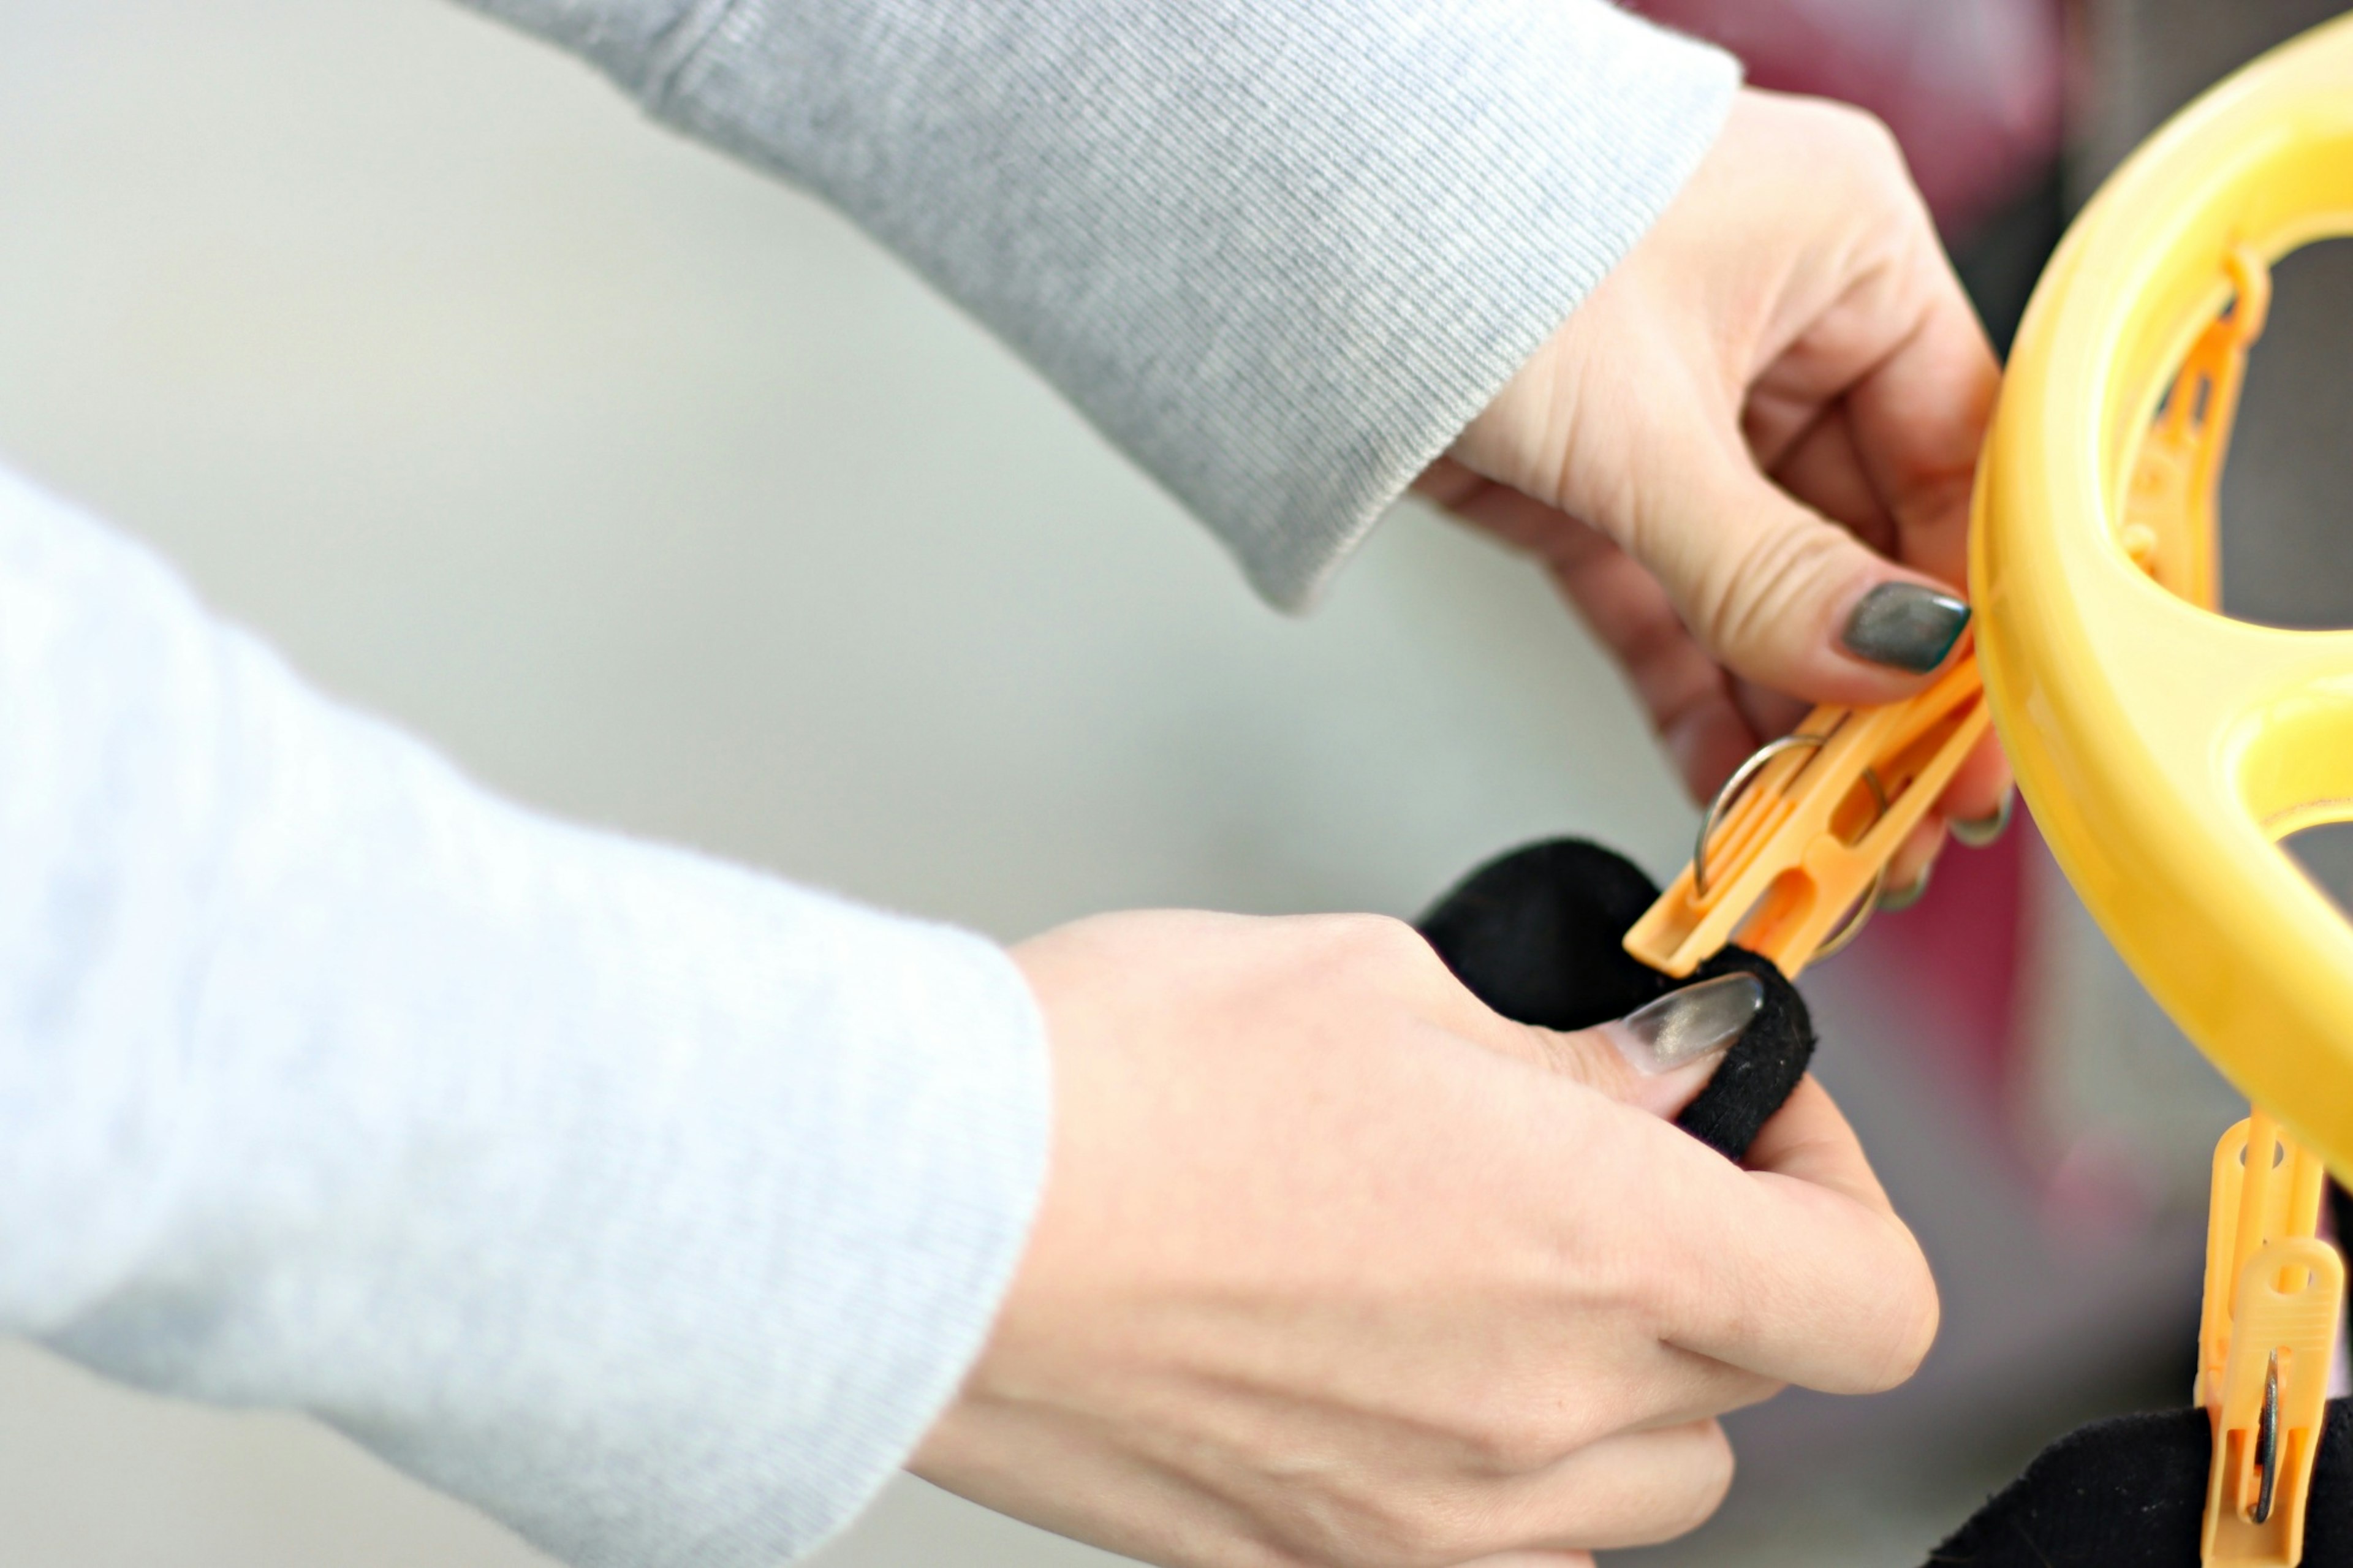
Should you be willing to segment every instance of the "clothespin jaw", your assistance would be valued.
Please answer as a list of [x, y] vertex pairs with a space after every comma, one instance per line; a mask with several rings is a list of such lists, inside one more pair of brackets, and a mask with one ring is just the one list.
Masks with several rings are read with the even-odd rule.
[[2209, 1568], [2292, 1568], [2301, 1562], [2312, 1468], [2322, 1429], [2345, 1288], [2344, 1260], [2316, 1232], [2325, 1168], [2259, 1108], [2222, 1137], [2214, 1159], [2196, 1394], [2213, 1425], [2213, 1446], [2201, 1539], [2201, 1562]]
[[1720, 792], [1701, 826], [1694, 859], [1625, 938], [1626, 951], [1664, 973], [1683, 977], [1732, 940], [1771, 959], [1793, 979], [1806, 964], [1843, 946], [1867, 918], [1890, 861], [1988, 728], [1989, 718], [1974, 657], [1966, 655], [1930, 687], [1907, 700], [1873, 708], [1820, 707], [1792, 733], [1757, 752]]

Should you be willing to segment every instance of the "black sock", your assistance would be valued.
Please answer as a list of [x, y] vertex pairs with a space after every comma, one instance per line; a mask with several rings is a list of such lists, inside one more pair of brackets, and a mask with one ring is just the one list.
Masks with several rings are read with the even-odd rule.
[[[2210, 1417], [2196, 1407], [2094, 1422], [2056, 1441], [1929, 1556], [1927, 1568], [2197, 1568], [2211, 1443]], [[2313, 1472], [2303, 1561], [2310, 1568], [2341, 1568], [2353, 1562], [2353, 1403], [2330, 1400]]]
[[1525, 847], [1482, 866], [1446, 895], [1417, 924], [1463, 984], [1496, 1011], [1519, 1022], [1567, 1031], [1614, 1019], [1684, 984], [1737, 971], [1756, 973], [1767, 988], [1764, 1006], [1705, 1088], [1676, 1120], [1693, 1135], [1737, 1161], [1802, 1079], [1816, 1041], [1803, 997], [1770, 961], [1736, 946], [1720, 951], [1686, 980], [1671, 979], [1624, 952], [1622, 936], [1658, 897], [1659, 889], [1637, 866], [1613, 852], [1583, 840], [1556, 839]]

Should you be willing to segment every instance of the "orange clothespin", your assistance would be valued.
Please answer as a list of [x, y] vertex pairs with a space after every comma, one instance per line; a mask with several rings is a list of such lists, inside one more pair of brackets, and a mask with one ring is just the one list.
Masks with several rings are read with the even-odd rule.
[[1702, 823], [1693, 861], [1624, 939], [1626, 950], [1654, 968], [1680, 978], [1732, 940], [1771, 959], [1793, 979], [1807, 963], [1845, 946], [1868, 917], [1893, 857], [1987, 729], [1989, 719], [1974, 656], [1966, 654], [1932, 686], [1905, 701], [1873, 708], [1820, 707], [1792, 733], [1760, 748], [1719, 792]]
[[[1989, 717], [1973, 654], [1914, 699], [1875, 709], [1818, 707], [1794, 733], [1762, 747], [1719, 793], [1703, 822], [1692, 864], [1625, 938], [1626, 950], [1663, 973], [1683, 977], [1731, 940], [1770, 957], [1789, 975], [1847, 944], [1867, 920], [1889, 861], [1988, 726]], [[2271, 293], [2269, 268], [2255, 250], [2237, 245], [2224, 258], [2233, 303], [2205, 328], [2189, 353], [2138, 455], [2116, 537], [2128, 556], [2162, 586], [2191, 603], [2212, 606], [2218, 595], [2214, 517], [2217, 489], [2252, 346], [2264, 326]]]
[[2252, 347], [2265, 325], [2272, 291], [2269, 268], [2259, 254], [2241, 244], [2224, 253], [2223, 270], [2232, 289], [2232, 306], [2205, 327], [2187, 355], [2141, 447], [2125, 501], [2116, 538], [2128, 557], [2163, 587], [2189, 603], [2211, 608], [2219, 603], [2216, 512], [2219, 486]]
[[2324, 1173], [2321, 1160], [2289, 1138], [2269, 1115], [2258, 1109], [2222, 1137], [2214, 1157], [2195, 1401], [2205, 1407], [2212, 1423], [2213, 1447], [2201, 1541], [2203, 1564], [2287, 1568], [2300, 1563], [2311, 1473], [2322, 1426], [2344, 1293], [2344, 1264], [2337, 1249], [2316, 1237]]

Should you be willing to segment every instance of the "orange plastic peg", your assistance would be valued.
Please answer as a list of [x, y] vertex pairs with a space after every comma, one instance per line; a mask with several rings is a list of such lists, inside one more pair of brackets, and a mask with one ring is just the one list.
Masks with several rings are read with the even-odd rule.
[[2214, 1438], [2200, 1552], [2207, 1567], [2288, 1568], [2301, 1561], [2311, 1473], [2323, 1423], [2345, 1284], [2342, 1257], [2316, 1234], [2325, 1166], [2259, 1108], [2223, 1136], [2214, 1156], [2196, 1398], [2209, 1412]]
[[1771, 959], [1790, 977], [1846, 943], [1868, 916], [1889, 862], [1984, 732], [1989, 721], [1974, 657], [1964, 657], [1931, 687], [1905, 701], [1873, 708], [1820, 707], [1791, 734], [1761, 748], [1720, 792], [1703, 823], [1693, 861], [1624, 939], [1626, 950], [1652, 967], [1681, 978], [1732, 940]]
[[2249, 349], [2263, 330], [2271, 296], [2270, 271], [2263, 258], [2242, 244], [2226, 252], [2222, 267], [2233, 292], [2232, 306], [2205, 327], [2185, 358], [2141, 447], [2126, 496], [2117, 539], [2127, 555], [2162, 586], [2186, 601], [2211, 608], [2219, 604], [2216, 513], [2219, 485], [2244, 379]]

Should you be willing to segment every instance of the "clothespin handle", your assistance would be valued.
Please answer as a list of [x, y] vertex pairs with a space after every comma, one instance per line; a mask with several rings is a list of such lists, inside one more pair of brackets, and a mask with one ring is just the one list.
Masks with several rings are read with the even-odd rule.
[[1844, 946], [1868, 917], [1890, 861], [1989, 727], [1989, 718], [1974, 656], [1967, 654], [1928, 688], [1905, 701], [1871, 708], [1819, 706], [1795, 731], [1758, 751], [1719, 793], [1701, 826], [1693, 861], [1627, 934], [1625, 949], [1654, 968], [1681, 978], [1735, 938], [1794, 977], [1809, 963]]
[[2143, 440], [2125, 498], [2116, 539], [2127, 555], [2160, 585], [2188, 602], [2211, 608], [2219, 603], [2216, 514], [2219, 488], [2252, 348], [2266, 323], [2272, 290], [2269, 268], [2259, 254], [2242, 244], [2226, 250], [2221, 267], [2233, 292], [2232, 307], [2206, 325], [2184, 359], [2163, 406]]

